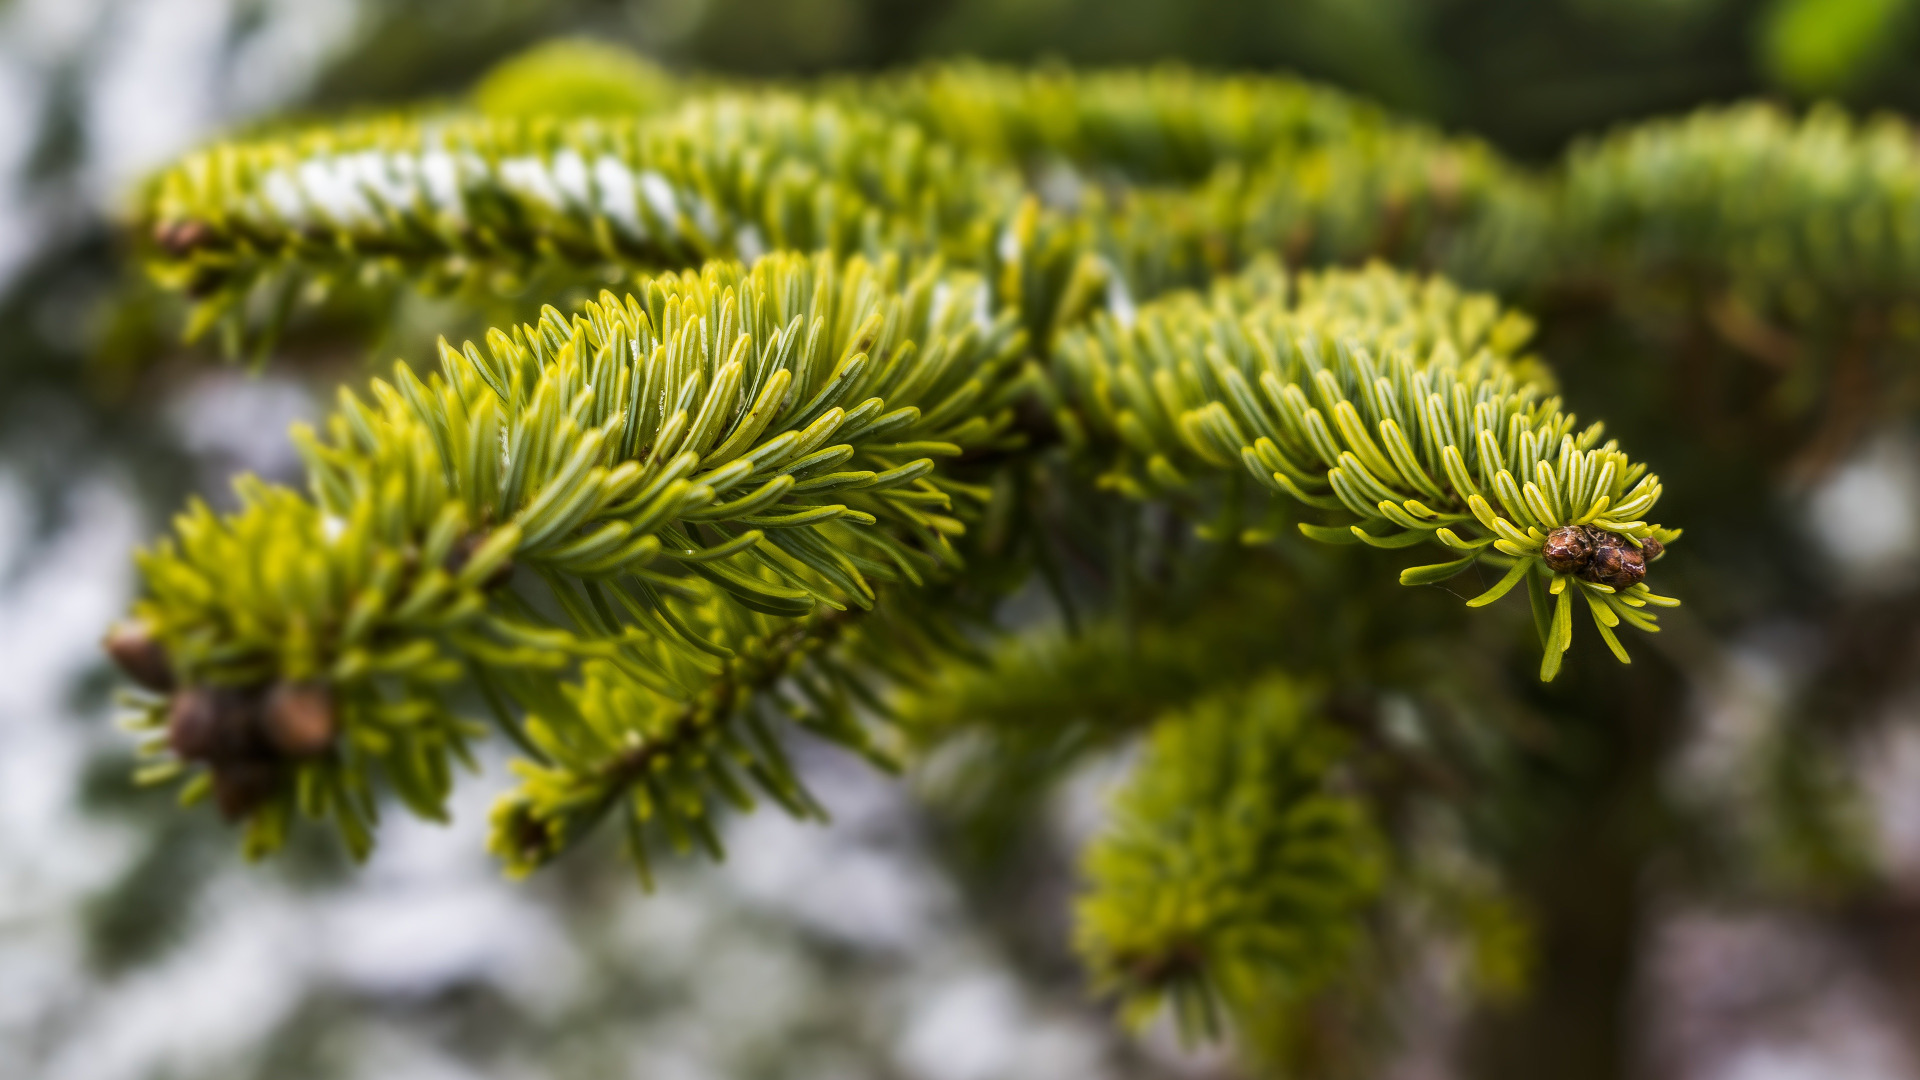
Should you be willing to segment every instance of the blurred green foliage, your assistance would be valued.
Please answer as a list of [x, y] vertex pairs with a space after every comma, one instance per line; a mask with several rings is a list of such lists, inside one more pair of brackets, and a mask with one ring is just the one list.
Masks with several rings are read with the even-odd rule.
[[559, 40], [541, 45], [494, 67], [471, 91], [472, 104], [481, 113], [496, 116], [521, 117], [547, 115], [580, 116], [637, 116], [652, 112], [677, 95], [678, 89], [663, 71], [628, 50], [584, 40]]
[[320, 87], [321, 102], [388, 101], [461, 89], [481, 65], [522, 49], [530, 40], [570, 34], [632, 45], [674, 67], [777, 76], [884, 67], [926, 57], [962, 54], [1020, 63], [1058, 59], [1080, 64], [1140, 63], [1173, 58], [1224, 69], [1285, 69], [1331, 81], [1407, 113], [1476, 133], [1526, 157], [1549, 155], [1577, 135], [1615, 122], [1741, 96], [1784, 94], [1798, 98], [1839, 95], [1855, 106], [1911, 109], [1920, 104], [1920, 75], [1896, 61], [1920, 44], [1908, 0], [1425, 0], [1099, 0], [484, 0], [452, 6], [423, 0], [382, 0], [360, 38]]
[[1866, 85], [1895, 58], [1914, 5], [1910, 0], [1777, 0], [1761, 19], [1759, 47], [1765, 71], [1775, 83], [1797, 93], [1809, 95], [1845, 94]]

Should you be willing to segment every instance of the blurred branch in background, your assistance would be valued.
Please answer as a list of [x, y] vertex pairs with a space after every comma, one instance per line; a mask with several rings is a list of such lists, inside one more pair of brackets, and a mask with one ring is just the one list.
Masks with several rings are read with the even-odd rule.
[[1903, 40], [1909, 40], [1914, 4], [1909, 0], [1776, 0], [1763, 15], [1759, 29], [1759, 48], [1764, 72], [1778, 85], [1803, 96], [1851, 95], [1871, 86], [1899, 57]]

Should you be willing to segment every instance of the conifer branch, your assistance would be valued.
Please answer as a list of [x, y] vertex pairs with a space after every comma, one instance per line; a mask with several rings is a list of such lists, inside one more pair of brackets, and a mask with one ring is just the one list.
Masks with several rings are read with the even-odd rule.
[[1556, 284], [1611, 284], [1631, 293], [1653, 272], [1729, 289], [1749, 307], [1800, 323], [1832, 316], [1831, 309], [1909, 296], [1920, 276], [1908, 223], [1920, 161], [1910, 124], [1891, 116], [1860, 121], [1829, 105], [1798, 117], [1766, 103], [1703, 110], [1686, 117], [1639, 123], [1576, 147], [1553, 169], [1536, 172], [1513, 165], [1482, 143], [1401, 121], [1356, 98], [1282, 77], [1210, 76], [1171, 66], [1142, 71], [1023, 70], [961, 63], [931, 65], [888, 78], [829, 83], [828, 96], [885, 110], [974, 155], [1024, 164], [1053, 206], [1157, 218], [1192, 250], [1209, 253], [1206, 275], [1176, 283], [1193, 286], [1267, 252], [1304, 266], [1380, 257], [1508, 292], [1533, 293]]
[[712, 258], [756, 259], [768, 252], [790, 250], [901, 256], [958, 253], [970, 258], [989, 245], [981, 215], [1014, 202], [1018, 183], [900, 122], [789, 96], [722, 94], [650, 118], [388, 117], [216, 145], [186, 158], [150, 182], [135, 211], [135, 229], [151, 239], [150, 264], [161, 282], [197, 300], [189, 337], [244, 314], [251, 297], [281, 308], [341, 285], [387, 280], [437, 291], [511, 292], [534, 282], [547, 290], [618, 283], [634, 270], [690, 268]]
[[881, 694], [880, 681], [904, 678], [903, 666], [930, 665], [964, 648], [952, 631], [952, 597], [943, 589], [928, 590], [939, 599], [898, 584], [883, 588], [873, 608], [824, 609], [799, 619], [779, 619], [722, 603], [682, 609], [681, 623], [709, 641], [732, 643], [731, 655], [720, 658], [682, 694], [660, 692], [656, 673], [671, 670], [671, 660], [654, 669], [607, 661], [589, 661], [580, 679], [529, 713], [526, 726], [535, 754], [513, 763], [521, 785], [495, 805], [490, 846], [516, 875], [528, 873], [563, 852], [606, 816], [622, 817], [629, 853], [644, 885], [651, 887], [650, 848], [657, 837], [681, 853], [695, 847], [718, 859], [724, 854], [714, 820], [721, 808], [752, 811], [757, 791], [797, 818], [827, 819], [788, 759], [784, 738], [790, 726], [842, 747], [891, 772], [900, 764], [896, 719]]
[[[754, 806], [749, 787], [759, 788], [798, 817], [825, 817], [796, 776], [768, 719], [765, 694], [793, 674], [809, 655], [835, 644], [853, 613], [832, 610], [799, 620], [747, 619], [764, 625], [730, 638], [740, 645], [690, 702], [661, 695], [614, 663], [590, 662], [579, 685], [567, 687], [549, 715], [530, 715], [526, 727], [542, 758], [514, 762], [522, 785], [495, 805], [491, 846], [515, 875], [524, 875], [556, 856], [625, 798], [629, 849], [643, 882], [652, 884], [644, 830], [659, 827], [681, 851], [694, 841], [717, 858], [722, 852], [709, 803], [726, 802], [743, 811]], [[858, 722], [846, 724], [835, 734], [865, 750], [872, 747]]]
[[1509, 163], [1488, 145], [1393, 117], [1362, 99], [1286, 77], [1207, 75], [1169, 64], [1146, 70], [1024, 70], [965, 62], [932, 64], [887, 78], [828, 83], [828, 96], [898, 115], [973, 155], [1021, 164], [1052, 209], [1086, 220], [1105, 242], [1098, 244], [1136, 300], [1173, 288], [1198, 287], [1265, 254], [1282, 255], [1290, 265], [1319, 265], [1382, 258], [1410, 268], [1440, 270], [1503, 289], [1531, 287], [1555, 264], [1551, 183]]
[[[708, 94], [667, 113], [566, 119], [581, 112], [561, 102], [545, 116], [384, 118], [221, 144], [189, 157], [154, 180], [134, 216], [161, 282], [197, 299], [192, 331], [263, 318], [334, 288], [377, 279], [494, 295], [612, 284], [634, 269], [685, 268], [709, 258], [788, 250], [942, 255], [984, 270], [1004, 261], [1004, 230], [1023, 187], [1015, 163], [1081, 247], [1103, 258], [1130, 302], [1208, 281], [1268, 254], [1306, 265], [1380, 259], [1523, 295], [1562, 285], [1610, 284], [1628, 305], [1650, 272], [1732, 290], [1745, 308], [1802, 325], [1844, 307], [1907, 296], [1918, 274], [1905, 235], [1916, 156], [1908, 126], [1889, 118], [1860, 125], [1827, 108], [1798, 121], [1769, 106], [1746, 106], [1631, 127], [1572, 152], [1560, 168], [1540, 174], [1510, 164], [1482, 143], [1402, 121], [1340, 93], [1282, 78], [1205, 76], [1177, 68], [1085, 73], [950, 63], [876, 79], [827, 82], [815, 100], [761, 91]], [[671, 96], [667, 83], [627, 72], [636, 99]]]
[[1184, 1036], [1216, 1035], [1229, 1018], [1247, 1019], [1253, 1005], [1301, 1004], [1340, 972], [1360, 935], [1362, 917], [1381, 885], [1386, 847], [1359, 802], [1331, 784], [1340, 751], [1337, 738], [1312, 720], [1299, 692], [1283, 679], [1267, 679], [1241, 692], [1214, 698], [1158, 722], [1134, 774], [1115, 798], [1113, 824], [1084, 854], [1087, 890], [1077, 905], [1075, 941], [1098, 989], [1119, 995], [1126, 1018], [1139, 1025], [1168, 1003]]
[[[1027, 73], [964, 63], [790, 91], [707, 89], [575, 44], [504, 69], [475, 97], [482, 116], [402, 116], [251, 137], [191, 155], [147, 187], [135, 216], [156, 276], [196, 300], [192, 331], [243, 326], [340, 287], [403, 286], [481, 297], [600, 298], [440, 353], [436, 373], [402, 366], [295, 439], [309, 469], [307, 494], [244, 479], [232, 514], [195, 503], [139, 562], [146, 592], [107, 647], [139, 683], [147, 780], [174, 779], [246, 824], [248, 853], [271, 851], [297, 816], [332, 820], [356, 855], [370, 847], [381, 786], [416, 814], [436, 818], [487, 717], [520, 751], [488, 843], [514, 875], [534, 871], [617, 817], [643, 881], [659, 844], [721, 854], [718, 815], [769, 799], [797, 817], [825, 816], [787, 757], [795, 727], [887, 766], [991, 713], [998, 791], [1034, 790], [1084, 747], [1154, 721], [1149, 748], [1090, 853], [1076, 940], [1098, 983], [1140, 1020], [1166, 1002], [1190, 1035], [1274, 1002], [1301, 1005], [1349, 967], [1385, 874], [1386, 850], [1361, 784], [1342, 773], [1346, 748], [1277, 667], [1314, 665], [1257, 634], [1195, 632], [1163, 609], [1143, 634], [1104, 623], [1070, 645], [960, 682], [933, 677], [934, 662], [969, 650], [961, 619], [1019, 579], [991, 560], [1031, 538], [1001, 495], [1036, 462], [1209, 520], [1203, 538], [1261, 543], [1274, 533], [1241, 525], [1245, 489], [1288, 495], [1310, 540], [1394, 549], [1434, 543], [1447, 558], [1398, 575], [1422, 586], [1488, 566], [1502, 575], [1471, 607], [1526, 586], [1551, 680], [1581, 608], [1622, 663], [1619, 624], [1656, 630], [1645, 572], [1679, 533], [1650, 522], [1660, 480], [1562, 409], [1548, 370], [1524, 351], [1532, 324], [1491, 297], [1381, 266], [1288, 277], [1276, 264], [1388, 261], [1526, 295], [1575, 279], [1678, 267], [1762, 310], [1906, 289], [1899, 235], [1912, 148], [1821, 114], [1797, 127], [1772, 113], [1729, 114], [1617, 137], [1550, 175], [1308, 83], [1185, 72]], [[1256, 587], [1194, 617], [1276, 612], [1301, 592], [1355, 603], [1352, 579]], [[1871, 189], [1874, 221], [1833, 226], [1836, 206]], [[1838, 147], [1846, 192], [1825, 188], [1815, 151]]]
[[[1531, 324], [1490, 297], [1377, 267], [1287, 278], [1272, 261], [1354, 263], [1374, 256], [1524, 293], [1589, 271], [1631, 275], [1656, 256], [1716, 280], [1759, 281], [1769, 304], [1791, 294], [1734, 212], [1673, 259], [1634, 246], [1697, 214], [1691, 187], [1641, 199], [1668, 147], [1657, 140], [1578, 154], [1564, 176], [1528, 173], [1490, 151], [1305, 84], [1186, 73], [1027, 74], [963, 65], [827, 86], [814, 98], [762, 91], [709, 94], [613, 64], [566, 117], [519, 108], [562, 73], [530, 66], [488, 108], [505, 116], [392, 118], [246, 139], [193, 155], [150, 185], [137, 216], [158, 276], [197, 299], [196, 329], [237, 325], [261, 307], [367, 281], [565, 302], [583, 286], [638, 285], [440, 355], [437, 374], [402, 367], [299, 438], [310, 494], [245, 481], [234, 514], [195, 505], [140, 563], [147, 592], [111, 648], [146, 686], [147, 778], [179, 777], [246, 823], [249, 852], [270, 851], [297, 815], [332, 819], [356, 854], [370, 846], [381, 784], [418, 815], [437, 816], [486, 714], [519, 747], [518, 786], [497, 805], [490, 845], [515, 874], [533, 871], [616, 817], [644, 879], [657, 844], [720, 852], [717, 814], [767, 798], [799, 817], [823, 815], [786, 757], [792, 724], [890, 766], [903, 739], [930, 741], [963, 722], [932, 708], [897, 716], [883, 686], [926, 682], [924, 658], [958, 651], [950, 586], [978, 585], [955, 543], [990, 495], [963, 470], [983, 461], [1033, 461], [1014, 406], [1042, 401], [1076, 460], [1097, 462], [1103, 489], [1202, 512], [1232, 503], [1246, 478], [1305, 507], [1300, 533], [1323, 542], [1446, 549], [1446, 561], [1403, 571], [1403, 584], [1436, 584], [1480, 566], [1503, 575], [1472, 607], [1526, 585], [1552, 679], [1581, 608], [1621, 661], [1620, 623], [1656, 630], [1644, 573], [1678, 532], [1650, 523], [1660, 481], [1559, 407], [1548, 371], [1523, 351]], [[1138, 1018], [1167, 1000], [1190, 1032], [1257, 1001], [1310, 997], [1346, 960], [1382, 878], [1383, 843], [1337, 772], [1342, 749], [1262, 655], [1183, 654], [1160, 643], [1156, 662], [1111, 683], [1137, 700], [1109, 711], [1114, 731], [1200, 698], [1160, 723], [1110, 834], [1092, 850], [1078, 942], [1096, 976]], [[1861, 184], [1895, 185], [1895, 153], [1878, 143], [1852, 163]], [[1749, 183], [1771, 149], [1705, 186]], [[1807, 237], [1825, 236], [1812, 172]], [[1096, 636], [1085, 653], [1111, 662], [1114, 642]], [[1787, 129], [1744, 120], [1763, 144]]]
[[[958, 565], [952, 542], [976, 489], [944, 478], [934, 459], [1007, 447], [1023, 339], [1012, 312], [993, 317], [985, 281], [931, 266], [909, 278], [896, 264], [770, 255], [749, 272], [732, 263], [642, 281], [640, 295], [590, 304], [570, 320], [549, 308], [538, 324], [488, 335], [489, 354], [442, 345], [441, 371], [422, 381], [403, 365], [365, 401], [347, 392], [324, 434], [296, 433], [310, 470], [312, 498], [250, 480], [240, 486], [242, 509], [224, 517], [196, 505], [140, 563], [148, 591], [135, 614], [167, 662], [145, 722], [178, 762], [206, 762], [216, 787], [251, 779], [222, 806], [255, 822], [260, 849], [276, 842], [295, 796], [308, 814], [335, 816], [356, 851], [368, 843], [367, 765], [379, 764], [414, 810], [436, 815], [447, 791], [448, 765], [476, 729], [454, 718], [449, 694], [478, 668], [483, 691], [544, 719], [528, 738], [558, 746], [563, 681], [584, 664], [604, 683], [615, 668], [661, 697], [692, 703], [731, 670], [721, 663], [816, 609], [872, 609], [878, 582], [917, 584]], [[311, 752], [292, 755], [252, 737], [265, 721], [250, 703], [284, 685], [324, 688], [328, 733]], [[182, 735], [184, 703], [218, 699], [212, 726], [235, 736], [215, 746]], [[518, 588], [542, 581], [532, 600]]]
[[1554, 677], [1570, 641], [1573, 598], [1580, 596], [1602, 639], [1626, 663], [1614, 626], [1658, 629], [1646, 607], [1674, 605], [1642, 583], [1648, 562], [1679, 534], [1644, 520], [1661, 493], [1660, 481], [1602, 437], [1600, 423], [1582, 429], [1549, 393], [1550, 376], [1535, 360], [1519, 355], [1532, 324], [1484, 295], [1462, 294], [1439, 278], [1419, 281], [1380, 268], [1302, 276], [1291, 299], [1287, 279], [1270, 263], [1217, 286], [1209, 298], [1180, 293], [1142, 308], [1131, 322], [1104, 312], [1062, 337], [1053, 354], [1058, 422], [1074, 442], [1093, 443], [1117, 460], [1101, 482], [1123, 494], [1144, 499], [1189, 488], [1195, 475], [1244, 468], [1270, 490], [1335, 517], [1329, 524], [1301, 523], [1300, 532], [1318, 541], [1397, 549], [1428, 541], [1447, 550], [1448, 561], [1402, 571], [1404, 585], [1445, 582], [1482, 562], [1506, 572], [1500, 583], [1468, 604], [1482, 607], [1525, 581], [1537, 605], [1553, 608], [1541, 621], [1543, 681]]

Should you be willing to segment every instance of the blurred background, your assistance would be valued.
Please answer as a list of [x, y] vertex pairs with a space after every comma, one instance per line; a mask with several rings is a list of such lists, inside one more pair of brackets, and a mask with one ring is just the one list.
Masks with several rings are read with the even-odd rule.
[[[822, 830], [764, 814], [732, 823], [728, 864], [670, 866], [656, 896], [643, 897], [618, 858], [572, 857], [531, 883], [509, 886], [483, 851], [484, 819], [500, 770], [462, 788], [449, 828], [395, 816], [371, 865], [355, 870], [324, 844], [248, 867], [211, 813], [175, 813], [168, 793], [135, 791], [96, 638], [128, 601], [130, 558], [189, 492], [219, 499], [235, 470], [297, 476], [285, 426], [317, 412], [370, 358], [342, 347], [252, 373], [179, 348], [113, 302], [129, 276], [114, 213], [137, 178], [215, 132], [270, 115], [350, 109], [463, 92], [492, 62], [552, 36], [584, 36], [629, 45], [678, 70], [785, 76], [880, 68], [940, 55], [1104, 65], [1180, 58], [1200, 66], [1306, 74], [1538, 162], [1616, 123], [1754, 95], [1920, 113], [1920, 2], [1891, 0], [550, 0], [0, 0], [0, 1076], [89, 1080], [156, 1078], [778, 1077], [955, 1080], [1234, 1075], [1224, 1057], [1183, 1049], [1163, 1030], [1126, 1035], [1087, 994], [1064, 944], [1072, 852], [1096, 826], [1113, 762], [1096, 762], [1063, 788], [1016, 868], [983, 880], [915, 792], [828, 751], [804, 761], [836, 823]], [[1920, 1078], [1920, 708], [1910, 614], [1920, 560], [1920, 443], [1896, 423], [1810, 485], [1772, 488], [1764, 539], [1824, 604], [1723, 603], [1714, 663], [1695, 671], [1644, 801], [1739, 809], [1754, 747], [1780, 741], [1782, 718], [1815, 678], [1876, 680], [1871, 733], [1849, 741], [1834, 788], [1861, 822], [1875, 888], [1866, 906], [1813, 888], [1738, 897], [1689, 893], [1649, 859], [1632, 920], [1603, 924], [1586, 947], [1609, 955], [1611, 1055], [1601, 1074], [1732, 1080]], [[1393, 1078], [1472, 1076], [1458, 1050], [1471, 1024], [1442, 995], [1417, 1004]], [[1854, 649], [1880, 666], [1853, 676], [1818, 664]], [[1605, 371], [1566, 371], [1575, 398], [1603, 382]]]

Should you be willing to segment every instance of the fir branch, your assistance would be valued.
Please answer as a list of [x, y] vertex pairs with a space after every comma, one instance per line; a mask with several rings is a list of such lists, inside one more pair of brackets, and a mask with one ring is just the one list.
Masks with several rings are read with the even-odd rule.
[[1524, 579], [1537, 603], [1553, 608], [1541, 626], [1543, 681], [1554, 677], [1570, 640], [1573, 598], [1581, 597], [1602, 638], [1624, 663], [1628, 658], [1612, 632], [1620, 623], [1656, 630], [1646, 607], [1677, 603], [1652, 593], [1639, 578], [1678, 533], [1643, 520], [1662, 492], [1658, 479], [1602, 438], [1601, 424], [1581, 429], [1553, 396], [1545, 369], [1519, 354], [1532, 325], [1486, 296], [1462, 294], [1438, 278], [1420, 282], [1380, 268], [1301, 277], [1296, 298], [1278, 269], [1268, 264], [1216, 287], [1210, 298], [1178, 294], [1141, 309], [1133, 323], [1105, 313], [1064, 336], [1053, 353], [1059, 424], [1075, 439], [1094, 439], [1117, 461], [1102, 482], [1141, 499], [1183, 491], [1193, 475], [1244, 468], [1269, 489], [1336, 516], [1331, 524], [1302, 523], [1299, 530], [1312, 539], [1396, 549], [1428, 541], [1447, 550], [1449, 561], [1403, 570], [1402, 583], [1421, 586], [1447, 580], [1482, 562], [1507, 572], [1501, 583], [1469, 604], [1491, 603]]
[[968, 648], [953, 624], [966, 606], [948, 585], [927, 591], [891, 586], [871, 609], [826, 609], [798, 619], [781, 619], [719, 603], [683, 606], [678, 624], [708, 640], [732, 643], [704, 682], [691, 682], [687, 693], [661, 692], [652, 667], [601, 661], [587, 663], [581, 679], [530, 713], [525, 726], [538, 755], [512, 764], [522, 783], [495, 805], [490, 845], [515, 875], [529, 873], [574, 845], [596, 824], [616, 813], [624, 823], [628, 851], [644, 885], [650, 888], [653, 840], [663, 838], [678, 853], [697, 846], [715, 859], [724, 855], [715, 823], [721, 810], [751, 811], [757, 791], [797, 818], [825, 820], [827, 815], [795, 771], [785, 748], [789, 726], [849, 750], [886, 770], [896, 769], [900, 755], [898, 719], [880, 695], [880, 683], [913, 678], [910, 668], [949, 659]]
[[[650, 860], [644, 836], [648, 828], [664, 831], [679, 850], [695, 841], [717, 858], [722, 853], [709, 804], [723, 801], [743, 810], [753, 808], [748, 787], [757, 787], [798, 817], [825, 817], [792, 770], [778, 737], [766, 722], [763, 698], [811, 654], [835, 644], [854, 613], [831, 610], [797, 621], [753, 620], [759, 623], [703, 690], [689, 702], [661, 696], [611, 662], [589, 663], [580, 685], [564, 691], [565, 711], [556, 715], [530, 714], [526, 726], [545, 759], [514, 762], [522, 784], [495, 806], [490, 846], [514, 875], [523, 875], [550, 861], [624, 800], [629, 850], [643, 882], [651, 887]], [[864, 729], [855, 724], [838, 733], [864, 746]]]
[[[624, 277], [634, 269], [795, 248], [870, 254], [848, 263], [784, 255], [639, 281], [638, 291], [453, 350], [424, 382], [405, 367], [301, 440], [313, 496], [248, 483], [232, 516], [194, 507], [141, 565], [150, 590], [136, 614], [164, 660], [145, 718], [160, 775], [207, 763], [192, 785], [250, 821], [252, 849], [271, 848], [295, 809], [336, 818], [356, 851], [369, 843], [376, 770], [419, 812], [434, 815], [477, 727], [454, 710], [470, 680], [527, 751], [522, 787], [503, 805], [494, 844], [522, 871], [553, 856], [616, 805], [633, 824], [712, 847], [710, 802], [747, 800], [736, 766], [790, 810], [812, 810], [760, 730], [772, 702], [847, 744], [873, 750], [858, 715], [880, 706], [852, 669], [895, 673], [914, 634], [938, 635], [941, 611], [880, 642], [844, 626], [957, 566], [964, 504], [983, 495], [934, 460], [1024, 453], [1010, 408], [1025, 385], [1042, 392], [1066, 441], [1104, 462], [1106, 488], [1192, 508], [1211, 474], [1239, 471], [1335, 520], [1300, 526], [1313, 539], [1391, 547], [1437, 542], [1451, 558], [1401, 574], [1405, 584], [1432, 584], [1482, 564], [1506, 574], [1475, 606], [1526, 583], [1552, 677], [1569, 640], [1576, 595], [1615, 654], [1619, 622], [1654, 630], [1644, 563], [1678, 534], [1644, 522], [1660, 483], [1560, 409], [1544, 369], [1520, 353], [1529, 324], [1490, 299], [1378, 269], [1286, 280], [1263, 256], [1340, 261], [1377, 254], [1505, 283], [1548, 281], [1569, 255], [1552, 190], [1487, 151], [1300, 84], [1179, 72], [1023, 75], [964, 65], [826, 89], [855, 108], [778, 94], [714, 95], [653, 118], [384, 120], [225, 144], [188, 159], [153, 183], [141, 211], [161, 277], [202, 298], [199, 324], [239, 320], [264, 291], [289, 297], [368, 278], [489, 293]], [[980, 276], [903, 264], [942, 252]], [[1205, 178], [1192, 190], [1137, 188], [1125, 181]], [[1206, 283], [1212, 296], [1153, 296]], [[1015, 370], [1030, 342], [1036, 379]]]
[[135, 229], [151, 239], [150, 264], [158, 279], [197, 300], [189, 336], [245, 315], [250, 299], [280, 296], [279, 307], [339, 286], [386, 279], [438, 291], [511, 292], [533, 281], [551, 291], [573, 283], [611, 284], [635, 269], [693, 267], [708, 259], [788, 250], [895, 255], [958, 253], [970, 257], [987, 246], [982, 216], [1012, 206], [1018, 184], [902, 123], [789, 96], [734, 94], [695, 100], [661, 117], [568, 119], [394, 116], [215, 145], [186, 158], [150, 182], [136, 209]]
[[1212, 699], [1160, 721], [1132, 777], [1114, 800], [1114, 822], [1084, 855], [1088, 887], [1077, 906], [1075, 941], [1098, 989], [1119, 995], [1127, 1018], [1139, 1025], [1168, 1003], [1184, 1035], [1216, 1035], [1226, 1018], [1256, 1005], [1300, 1004], [1338, 975], [1360, 934], [1360, 918], [1377, 893], [1384, 873], [1385, 848], [1359, 803], [1329, 784], [1340, 753], [1339, 741], [1312, 720], [1299, 692], [1284, 680], [1269, 679], [1241, 692]]
[[1019, 70], [964, 63], [931, 66], [889, 78], [829, 83], [828, 96], [893, 112], [969, 153], [1025, 164], [1051, 206], [1112, 216], [1116, 200], [1099, 182], [1118, 178], [1118, 214], [1159, 218], [1192, 250], [1210, 253], [1209, 271], [1224, 272], [1267, 252], [1307, 266], [1379, 257], [1511, 292], [1602, 283], [1635, 293], [1650, 274], [1680, 275], [1712, 290], [1728, 288], [1749, 307], [1802, 324], [1846, 307], [1908, 296], [1920, 278], [1908, 225], [1920, 162], [1909, 124], [1893, 116], [1860, 121], [1829, 105], [1798, 118], [1772, 105], [1749, 104], [1638, 124], [1575, 147], [1555, 169], [1537, 174], [1507, 162], [1484, 144], [1399, 120], [1336, 91], [1284, 78], [1210, 76], [1175, 67], [1136, 71]]
[[[473, 730], [450, 712], [449, 697], [476, 663], [489, 673], [489, 691], [554, 722], [565, 677], [578, 666], [616, 667], [664, 697], [690, 701], [709, 688], [723, 661], [773, 631], [764, 620], [875, 606], [875, 582], [917, 583], [958, 561], [951, 543], [974, 487], [945, 480], [934, 459], [1005, 446], [1023, 341], [1011, 313], [992, 318], [984, 281], [931, 266], [909, 278], [895, 264], [771, 255], [749, 272], [731, 263], [642, 281], [640, 295], [592, 304], [570, 320], [549, 308], [538, 324], [489, 334], [488, 350], [441, 348], [442, 370], [423, 382], [403, 365], [365, 401], [346, 393], [324, 436], [299, 432], [314, 496], [244, 481], [239, 512], [221, 517], [198, 505], [140, 562], [148, 590], [135, 615], [164, 657], [166, 698], [150, 705], [145, 722], [176, 760], [209, 763], [215, 785], [257, 774], [258, 783], [222, 805], [255, 821], [263, 848], [278, 840], [295, 794], [308, 814], [337, 816], [356, 851], [368, 842], [367, 773], [377, 763], [415, 810], [439, 813], [453, 756]], [[252, 737], [263, 722], [252, 702], [284, 685], [323, 687], [330, 730], [312, 751], [293, 755]], [[212, 726], [235, 731], [234, 746], [206, 746], [183, 736], [183, 703], [207, 699], [225, 710]], [[530, 603], [517, 588], [541, 580], [546, 600]], [[502, 579], [510, 564], [526, 568], [513, 588]]]
[[[1889, 118], [1862, 125], [1829, 108], [1801, 120], [1759, 105], [1640, 125], [1574, 150], [1560, 169], [1540, 175], [1512, 165], [1481, 143], [1402, 122], [1339, 93], [1286, 79], [1206, 76], [1182, 70], [1030, 73], [963, 63], [824, 85], [817, 101], [779, 94], [723, 94], [693, 100], [669, 115], [571, 120], [565, 100], [528, 119], [386, 118], [227, 143], [191, 156], [150, 183], [134, 215], [159, 278], [197, 300], [192, 331], [260, 318], [333, 289], [379, 279], [490, 295], [611, 283], [632, 268], [686, 267], [715, 256], [787, 249], [942, 254], [964, 265], [993, 265], [1022, 182], [989, 162], [1065, 164], [1030, 169], [1029, 185], [1137, 302], [1173, 287], [1198, 287], [1267, 253], [1308, 265], [1382, 258], [1516, 294], [1605, 283], [1631, 308], [1650, 273], [1732, 291], [1745, 309], [1802, 324], [1841, 308], [1906, 296], [1916, 279], [1905, 224], [1916, 162], [1908, 127]], [[1140, 186], [1170, 179], [1188, 187]]]

